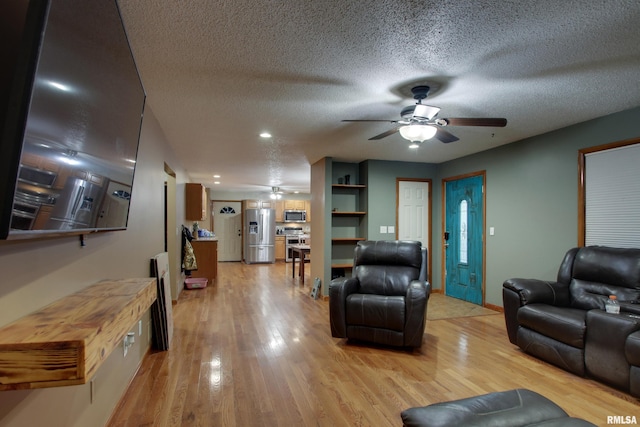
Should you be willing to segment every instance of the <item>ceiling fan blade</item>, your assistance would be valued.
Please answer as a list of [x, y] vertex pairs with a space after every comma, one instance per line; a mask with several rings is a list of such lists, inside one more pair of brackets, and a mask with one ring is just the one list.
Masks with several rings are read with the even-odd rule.
[[436, 133], [434, 137], [444, 143], [449, 143], [454, 142], [459, 140], [459, 138], [441, 128], [438, 128]]
[[499, 127], [505, 127], [507, 123], [507, 119], [503, 118], [444, 118], [446, 125], [451, 126], [476, 126]]
[[380, 122], [397, 123], [398, 121], [399, 120], [395, 120], [375, 119], [354, 119], [352, 120], [340, 120], [343, 122]]
[[378, 140], [386, 137], [391, 135], [395, 133], [399, 130], [401, 126], [399, 126], [395, 128], [387, 131], [371, 138], [368, 139], [370, 140]]

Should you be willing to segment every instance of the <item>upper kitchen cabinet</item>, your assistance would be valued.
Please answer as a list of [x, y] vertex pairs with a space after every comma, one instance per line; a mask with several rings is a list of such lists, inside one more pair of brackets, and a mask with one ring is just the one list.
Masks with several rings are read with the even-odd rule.
[[311, 221], [311, 201], [309, 200], [305, 200], [306, 221], [306, 222], [310, 223]]
[[305, 210], [305, 201], [303, 200], [285, 200], [284, 203], [284, 209], [287, 210]]
[[202, 221], [207, 219], [207, 194], [204, 185], [197, 183], [186, 183], [186, 219], [193, 221]]
[[270, 209], [275, 208], [275, 202], [268, 200], [262, 201], [264, 200], [243, 200], [242, 202], [243, 206], [243, 210], [250, 209]]
[[275, 216], [276, 222], [284, 222], [284, 200], [277, 200], [275, 203]]

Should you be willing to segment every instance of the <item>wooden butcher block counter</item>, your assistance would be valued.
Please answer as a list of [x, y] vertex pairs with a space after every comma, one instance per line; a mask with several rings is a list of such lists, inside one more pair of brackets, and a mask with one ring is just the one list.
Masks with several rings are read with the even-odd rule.
[[156, 278], [141, 278], [102, 281], [61, 299], [0, 329], [0, 390], [29, 389], [83, 384], [89, 381], [113, 350], [120, 345], [131, 327], [137, 322], [157, 298]]

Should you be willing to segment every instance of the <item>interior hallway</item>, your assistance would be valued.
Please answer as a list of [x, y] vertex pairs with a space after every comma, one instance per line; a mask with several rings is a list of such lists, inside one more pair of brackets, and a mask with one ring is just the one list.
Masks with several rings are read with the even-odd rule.
[[[220, 263], [218, 281], [204, 289], [183, 291], [174, 309], [174, 339], [170, 351], [153, 353], [147, 356], [112, 418], [110, 426], [401, 426], [400, 413], [403, 409], [495, 391], [524, 387], [534, 390], [555, 401], [571, 415], [583, 418], [597, 425], [605, 425], [608, 415], [640, 415], [638, 400], [594, 381], [580, 378], [526, 355], [508, 342], [502, 315], [489, 310], [465, 313], [472, 316], [428, 320], [422, 348], [412, 351], [352, 343], [332, 338], [329, 331], [328, 301], [310, 299], [311, 279], [307, 276], [304, 286], [291, 277], [291, 265], [282, 263], [271, 265], [232, 263]], [[444, 313], [448, 304], [459, 308], [458, 302], [434, 293], [428, 305], [435, 312]]]

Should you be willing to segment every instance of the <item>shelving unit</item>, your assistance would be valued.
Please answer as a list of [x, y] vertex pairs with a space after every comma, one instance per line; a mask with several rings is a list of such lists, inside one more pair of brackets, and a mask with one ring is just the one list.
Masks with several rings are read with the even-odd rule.
[[[363, 184], [332, 184], [332, 194], [331, 201], [332, 205], [331, 238], [331, 269], [352, 269], [353, 251], [355, 244], [359, 241], [366, 240], [366, 230], [365, 221], [367, 213], [366, 208], [366, 192], [367, 186]], [[350, 175], [357, 177], [355, 171]]]

